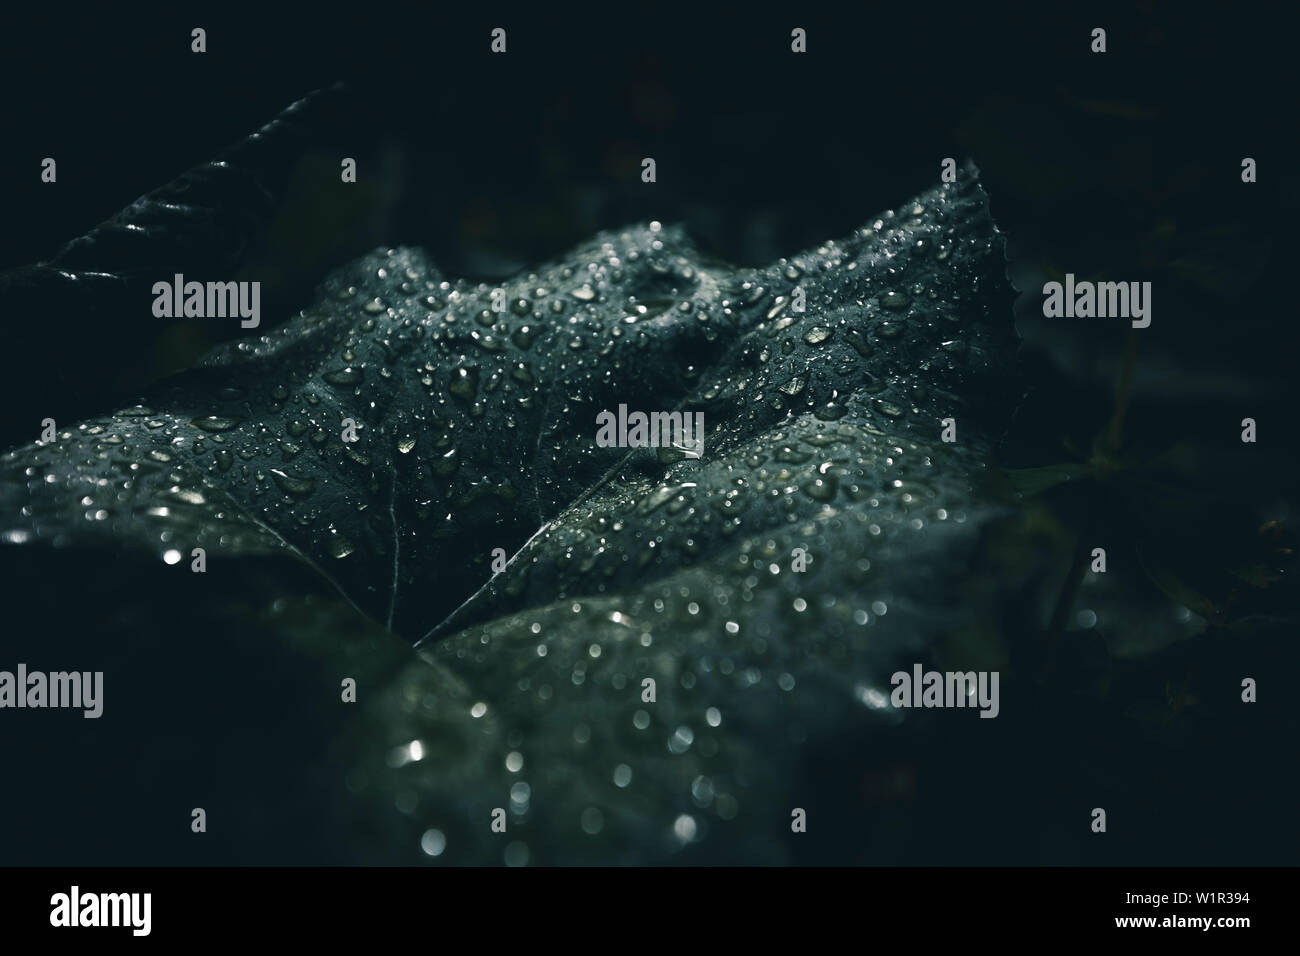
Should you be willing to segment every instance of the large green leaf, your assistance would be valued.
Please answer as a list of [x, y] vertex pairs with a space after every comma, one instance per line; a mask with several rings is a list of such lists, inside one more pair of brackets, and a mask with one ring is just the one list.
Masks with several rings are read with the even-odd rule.
[[[833, 794], [853, 794], [878, 731], [901, 717], [884, 706], [892, 670], [909, 666], [961, 620], [955, 588], [992, 509], [977, 490], [987, 454], [1017, 394], [1010, 306], [1000, 239], [973, 166], [959, 177], [868, 223], [852, 235], [755, 270], [704, 260], [680, 228], [649, 223], [599, 235], [557, 261], [503, 283], [508, 310], [492, 311], [492, 287], [444, 278], [419, 249], [380, 250], [332, 273], [303, 313], [271, 332], [231, 343], [122, 411], [61, 429], [55, 442], [22, 447], [0, 458], [0, 541], [24, 554], [135, 555], [187, 576], [192, 548], [205, 548], [212, 589], [228, 586], [226, 568], [277, 556], [330, 580], [355, 607], [420, 648], [367, 638], [369, 683], [358, 716], [331, 729], [339, 773], [349, 781], [342, 826], [379, 861], [419, 861], [425, 832], [440, 831], [445, 862], [660, 861], [689, 846], [691, 859], [780, 863], [810, 849], [856, 859], [827, 826], [801, 845], [790, 840], [793, 807], [835, 813]], [[626, 405], [630, 410], [703, 412], [704, 454], [596, 446], [596, 413]], [[321, 641], [346, 642], [338, 618], [318, 624], [312, 653], [339, 655]], [[297, 599], [281, 598], [258, 619], [271, 635]], [[509, 835], [488, 829], [493, 807], [509, 810]], [[957, 442], [939, 440], [946, 418], [956, 419]], [[300, 621], [280, 635], [295, 648], [302, 643]], [[657, 701], [642, 701], [643, 679], [657, 681]], [[494, 576], [491, 553], [499, 547], [510, 563]], [[357, 442], [343, 441], [345, 418], [358, 423]], [[807, 571], [792, 570], [795, 548], [807, 552]], [[806, 296], [806, 312], [792, 311], [796, 288]]]

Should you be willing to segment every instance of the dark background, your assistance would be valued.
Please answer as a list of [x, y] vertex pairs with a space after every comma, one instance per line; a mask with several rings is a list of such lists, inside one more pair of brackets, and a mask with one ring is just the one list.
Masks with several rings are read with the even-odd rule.
[[[270, 322], [304, 305], [322, 270], [378, 245], [424, 244], [448, 275], [496, 278], [555, 255], [594, 231], [644, 219], [685, 222], [703, 247], [752, 265], [840, 235], [934, 182], [943, 156], [978, 161], [1025, 288], [1040, 269], [1158, 282], [1157, 320], [1144, 334], [1140, 383], [1165, 398], [1278, 399], [1291, 364], [1294, 324], [1280, 320], [1276, 286], [1259, 280], [1295, 252], [1285, 219], [1300, 209], [1300, 178], [1290, 166], [1296, 96], [1286, 30], [1259, 14], [1145, 2], [1103, 5], [939, 5], [722, 14], [705, 8], [611, 5], [590, 11], [441, 9], [415, 14], [401, 7], [237, 16], [209, 10], [134, 17], [102, 12], [15, 20], [0, 41], [6, 85], [5, 228], [0, 236], [0, 268], [43, 260], [136, 197], [217, 154], [314, 89], [347, 80], [354, 95], [299, 166], [256, 264]], [[142, 383], [187, 365], [219, 334], [202, 322], [159, 325], [154, 350], [140, 349], [137, 319], [123, 316], [138, 334], [106, 341], [89, 373], [128, 394]], [[1049, 348], [1060, 372], [1108, 389], [1123, 336], [1122, 322], [1042, 322], [1036, 294], [1019, 321], [1031, 346]], [[11, 366], [9, 394], [38, 394], [45, 367], [38, 338], [23, 342], [36, 352]], [[357, 157], [361, 177], [355, 188], [338, 183], [338, 159]], [[1261, 165], [1258, 184], [1241, 184], [1240, 161], [1249, 154]], [[790, 54], [790, 27], [808, 29], [810, 53]], [[189, 30], [199, 24], [208, 31], [208, 53], [191, 54]], [[508, 29], [508, 54], [488, 53], [490, 28]], [[638, 178], [643, 155], [658, 160], [658, 182], [649, 187]], [[57, 186], [38, 181], [44, 155], [60, 163]], [[1108, 29], [1108, 53], [1089, 53], [1091, 28]], [[4, 434], [13, 443], [36, 424]]]
[[[883, 751], [879, 770], [863, 777], [863, 802], [907, 809], [873, 812], [865, 826], [876, 855], [902, 862], [1275, 862], [1294, 858], [1295, 728], [1280, 681], [1254, 713], [1239, 706], [1167, 735], [1168, 717], [1223, 671], [1294, 675], [1294, 598], [1287, 576], [1241, 589], [1233, 569], [1292, 560], [1296, 480], [1294, 227], [1300, 201], [1295, 149], [1296, 81], [1289, 29], [1261, 8], [1163, 3], [994, 5], [872, 4], [720, 12], [627, 3], [571, 12], [543, 4], [508, 13], [475, 5], [417, 13], [390, 4], [233, 17], [215, 7], [161, 15], [51, 10], [11, 21], [0, 37], [6, 108], [0, 270], [38, 262], [139, 196], [235, 143], [307, 92], [346, 80], [350, 99], [294, 168], [280, 210], [251, 253], [250, 274], [263, 277], [264, 327], [302, 308], [325, 270], [377, 245], [423, 244], [447, 274], [495, 279], [558, 254], [595, 231], [645, 219], [684, 223], [705, 250], [754, 265], [843, 234], [936, 182], [944, 156], [979, 163], [1022, 296], [1017, 308], [1027, 395], [998, 455], [1006, 468], [1078, 461], [1114, 414], [1127, 322], [1041, 318], [1041, 283], [1059, 273], [1155, 283], [1153, 326], [1140, 332], [1131, 397], [1124, 401], [1124, 453], [1143, 459], [1178, 448], [1160, 507], [1116, 489], [1058, 489], [1025, 505], [1020, 524], [987, 545], [990, 563], [1024, 590], [998, 638], [1024, 656], [1052, 629], [1071, 632], [1078, 697], [1044, 696], [1060, 738], [1007, 720], [994, 753], [984, 737], [927, 742], [923, 753]], [[150, 381], [187, 366], [217, 340], [211, 323], [153, 321], [145, 303], [136, 314], [96, 315], [92, 331], [35, 306], [0, 314], [7, 346], [4, 445], [33, 441], [46, 414], [68, 423], [114, 407]], [[256, 632], [232, 637], [194, 610], [211, 597], [151, 591], [147, 565], [131, 590], [96, 564], [29, 569], [27, 556], [4, 555], [11, 657], [78, 633], [102, 647], [167, 649], [156, 671], [200, 673], [211, 686], [247, 680], [260, 649]], [[323, 734], [301, 743], [317, 714], [261, 711], [175, 733], [158, 746], [178, 756], [153, 782], [183, 803], [199, 779], [263, 789], [266, 845], [212, 848], [212, 860], [356, 861], [349, 849], [315, 840], [330, 820], [311, 800], [310, 768], [325, 765]], [[19, 835], [15, 860], [199, 862], [170, 835], [176, 826], [119, 808], [140, 829], [47, 847], [48, 821], [71, 818], [118, 756], [86, 754], [56, 771], [46, 755], [67, 729], [29, 720], [21, 751], [43, 768], [32, 785], [49, 791], [48, 820]], [[992, 772], [1024, 780], [1026, 792], [1068, 798], [1079, 779], [1104, 779], [1132, 819], [1165, 822], [1159, 833], [1197, 832], [1196, 842], [1130, 833], [1100, 849], [1057, 830], [1060, 805], [988, 806], [963, 782]], [[1068, 599], [1069, 564], [1085, 529], [1115, 556], [1142, 553], [1156, 580], [1127, 579], [1089, 601]], [[1132, 695], [1097, 716], [1086, 693], [1101, 671]], [[183, 686], [151, 707], [135, 704], [141, 727], [185, 709]], [[1177, 615], [1171, 596], [1232, 611], [1216, 621]], [[1260, 440], [1243, 459], [1239, 421], [1248, 415], [1260, 422]], [[1133, 741], [1122, 755], [1095, 754], [1097, 736]], [[358, 158], [359, 183], [338, 183], [340, 157]], [[489, 54], [489, 31], [507, 28], [508, 54]], [[808, 54], [790, 54], [791, 27], [808, 30]], [[58, 159], [58, 184], [39, 182], [42, 157]], [[1108, 53], [1089, 53], [1092, 27], [1108, 29]], [[281, 828], [281, 804], [300, 807], [301, 828]], [[191, 27], [207, 29], [208, 53], [190, 53]], [[197, 770], [185, 753], [236, 755]], [[1258, 160], [1259, 183], [1240, 182], [1242, 157]], [[640, 182], [641, 157], [657, 159], [658, 182]], [[1096, 625], [1078, 617], [1076, 604], [1105, 609]]]

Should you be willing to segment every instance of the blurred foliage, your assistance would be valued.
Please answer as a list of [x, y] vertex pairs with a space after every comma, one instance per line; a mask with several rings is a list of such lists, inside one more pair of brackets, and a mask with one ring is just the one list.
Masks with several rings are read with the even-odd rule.
[[[1077, 657], [1087, 645], [1116, 662], [1154, 655], [1151, 665], [1164, 668], [1197, 618], [1206, 644], [1220, 631], [1250, 639], [1295, 618], [1295, 534], [1288, 522], [1295, 492], [1281, 367], [1270, 346], [1276, 338], [1276, 313], [1268, 307], [1278, 267], [1266, 191], [1242, 184], [1235, 164], [1211, 168], [1205, 151], [1173, 148], [1172, 113], [1144, 100], [1100, 99], [1061, 88], [1046, 103], [991, 96], [957, 128], [957, 137], [975, 153], [993, 190], [995, 214], [1019, 250], [1020, 323], [1035, 384], [1003, 449], [1004, 468], [994, 481], [1021, 511], [1015, 531], [988, 545], [1007, 580], [1024, 579], [1037, 625], [1021, 636], [1034, 660], [1064, 681], [1088, 683], [1095, 668]], [[1151, 328], [1041, 319], [1039, 288], [1071, 271], [1080, 279], [1152, 281], [1156, 315]], [[1268, 445], [1239, 443], [1241, 417], [1268, 420]], [[1088, 570], [1094, 546], [1107, 549], [1107, 574], [1094, 576]], [[1233, 376], [1236, 394], [1257, 396], [1225, 412], [1219, 409]], [[1244, 451], [1257, 456], [1259, 470], [1246, 479], [1239, 471]], [[1193, 371], [1200, 365], [1220, 371], [1213, 382]], [[1032, 567], [1045, 559], [1056, 573], [1035, 575]], [[1112, 688], [1110, 679], [1089, 686], [1103, 697]], [[1180, 710], [1194, 700], [1174, 689]], [[1077, 670], [1061, 672], [1062, 654]], [[1098, 615], [1079, 606], [1110, 606]], [[1178, 623], [1184, 607], [1197, 617]], [[1081, 613], [1097, 623], [1076, 624]]]

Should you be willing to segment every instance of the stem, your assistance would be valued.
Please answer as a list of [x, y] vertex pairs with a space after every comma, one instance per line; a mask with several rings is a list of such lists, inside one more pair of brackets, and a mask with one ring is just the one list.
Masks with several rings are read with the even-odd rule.
[[1116, 390], [1115, 408], [1108, 427], [1107, 435], [1108, 451], [1113, 454], [1118, 451], [1121, 443], [1124, 419], [1131, 396], [1134, 377], [1139, 340], [1136, 329], [1130, 328], [1125, 345], [1121, 368]]
[[1054, 667], [1062, 636], [1068, 616], [1074, 605], [1088, 567], [1089, 546], [1090, 540], [1089, 529], [1092, 523], [1085, 520], [1070, 568], [1053, 612], [1049, 627], [1048, 650], [1049, 668]]
[[1057, 655], [1061, 649], [1061, 638], [1083, 584], [1083, 577], [1088, 571], [1088, 558], [1092, 553], [1092, 503], [1084, 499], [1082, 512], [1079, 516], [1079, 537], [1074, 549], [1074, 557], [1070, 559], [1070, 570], [1066, 572], [1065, 581], [1061, 586], [1061, 593], [1052, 612], [1052, 618], [1048, 626], [1047, 671], [1056, 670]]

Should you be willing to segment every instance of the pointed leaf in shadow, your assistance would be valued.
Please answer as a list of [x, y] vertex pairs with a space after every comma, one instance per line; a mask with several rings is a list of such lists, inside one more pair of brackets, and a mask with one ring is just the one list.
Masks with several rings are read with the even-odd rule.
[[1208, 620], [1213, 619], [1217, 612], [1216, 604], [1208, 597], [1200, 593], [1183, 579], [1170, 565], [1149, 549], [1139, 549], [1138, 556], [1141, 567], [1151, 581], [1170, 599]]
[[[48, 415], [61, 422], [70, 414], [84, 415], [99, 410], [85, 403], [103, 400], [118, 389], [140, 385], [148, 369], [131, 367], [147, 356], [161, 322], [151, 314], [152, 284], [180, 273], [202, 281], [230, 278], [271, 226], [295, 166], [306, 152], [325, 141], [352, 107], [348, 91], [339, 85], [305, 96], [248, 138], [134, 201], [112, 217], [64, 245], [50, 260], [0, 272], [0, 315], [5, 315], [9, 349], [29, 363], [41, 363], [46, 388], [36, 393], [25, 384], [30, 379], [0, 379], [0, 400], [8, 411], [0, 438], [7, 445]], [[57, 329], [57, 348], [50, 348], [51, 329]]]
[[1033, 497], [1065, 482], [1076, 481], [1090, 476], [1091, 470], [1087, 465], [1076, 463], [1063, 463], [1057, 465], [1012, 469], [1005, 469], [1004, 473], [1013, 489], [1022, 498]]

